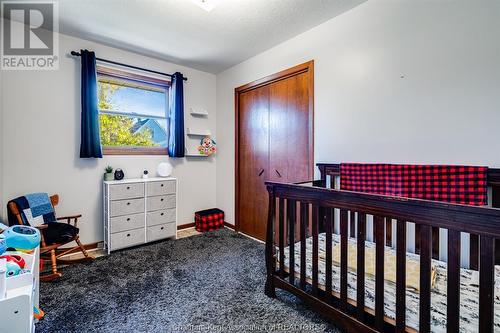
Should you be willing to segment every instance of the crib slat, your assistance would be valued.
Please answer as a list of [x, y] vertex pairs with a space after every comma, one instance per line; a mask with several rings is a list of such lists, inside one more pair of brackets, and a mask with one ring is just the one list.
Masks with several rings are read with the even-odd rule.
[[420, 250], [420, 289], [419, 312], [419, 332], [425, 333], [430, 332], [430, 311], [431, 289], [431, 258], [432, 236], [431, 227], [426, 225], [417, 225], [419, 232], [418, 238], [420, 242], [419, 246]]
[[350, 211], [350, 221], [349, 225], [350, 230], [349, 235], [351, 238], [354, 238], [356, 234], [355, 231], [356, 225], [355, 227], [356, 216], [356, 212], [352, 211]]
[[284, 211], [285, 201], [284, 199], [280, 197], [279, 200], [279, 220], [278, 225], [279, 233], [278, 231], [279, 237], [279, 274], [281, 278], [284, 278], [285, 274], [284, 244], [285, 240], [284, 231]]
[[470, 242], [469, 261], [469, 265], [471, 270], [478, 270], [479, 264], [479, 236], [475, 234], [470, 234]]
[[459, 319], [460, 311], [459, 309], [460, 303], [460, 233], [459, 231], [448, 229], [448, 247], [447, 270], [447, 333], [458, 332], [459, 328]]
[[300, 288], [304, 290], [306, 287], [306, 231], [308, 223], [307, 222], [309, 214], [308, 213], [308, 204], [301, 202], [300, 207], [300, 245], [301, 243], [300, 250]]
[[[440, 236], [440, 231], [439, 233], [440, 228], [436, 227], [432, 227], [432, 244], [431, 248], [432, 252], [432, 258], [435, 259], [439, 259], [439, 254], [440, 240], [439, 242]], [[421, 225], [417, 224], [415, 226], [415, 252], [416, 254], [420, 254], [420, 234], [421, 236], [420, 228], [421, 230]]]
[[432, 227], [432, 258], [435, 259], [439, 260], [440, 237], [440, 228], [438, 227]]
[[340, 213], [340, 236], [341, 240], [340, 249], [340, 269], [341, 267], [340, 276], [340, 306], [343, 311], [346, 311], [347, 307], [347, 269], [348, 259], [347, 255], [348, 247], [347, 248], [348, 240], [348, 211], [341, 208]]
[[318, 221], [319, 213], [319, 207], [316, 205], [312, 205], [312, 238], [313, 242], [312, 251], [313, 249], [312, 256], [312, 290], [314, 295], [318, 295], [319, 291], [318, 286], [318, 229], [319, 219]]
[[384, 231], [385, 227], [384, 218], [378, 216], [374, 216], [376, 248], [376, 252], [375, 285], [375, 323], [378, 330], [383, 331], [384, 323], [384, 251], [385, 239]]
[[333, 208], [327, 208], [326, 211], [325, 227], [326, 239], [326, 244], [325, 248], [326, 252], [325, 259], [326, 260], [325, 265], [326, 265], [325, 270], [325, 280], [326, 288], [325, 286], [326, 298], [325, 296], [327, 302], [331, 302], [332, 294], [332, 237], [333, 215], [334, 215]]
[[392, 246], [392, 218], [387, 217], [386, 220], [386, 246]]
[[420, 224], [415, 224], [415, 254], [420, 254], [421, 240], [421, 235], [422, 233]]
[[360, 321], [363, 321], [364, 317], [365, 299], [365, 250], [366, 228], [366, 214], [358, 212], [358, 219], [357, 242], [357, 307], [357, 316]]
[[494, 290], [495, 268], [495, 241], [493, 237], [481, 236], [480, 241], [480, 254], [481, 254], [479, 270], [480, 275], [479, 298], [479, 333], [493, 332], [494, 316]]
[[396, 332], [404, 332], [406, 325], [406, 254], [406, 221], [398, 220], [396, 230], [396, 268]]
[[295, 282], [295, 235], [296, 211], [296, 201], [288, 199], [287, 202], [287, 207], [288, 211], [287, 215], [289, 223], [288, 227], [289, 259], [289, 272], [290, 270], [289, 279], [290, 284], [294, 284]]

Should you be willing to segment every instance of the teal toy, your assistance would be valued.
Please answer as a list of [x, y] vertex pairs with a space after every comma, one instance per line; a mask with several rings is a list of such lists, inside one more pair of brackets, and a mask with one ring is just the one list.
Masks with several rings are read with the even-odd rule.
[[15, 276], [20, 274], [21, 273], [21, 269], [19, 265], [17, 263], [10, 261], [9, 260], [6, 264], [6, 276], [9, 277]]
[[5, 238], [7, 248], [13, 248], [17, 250], [31, 250], [37, 247], [40, 243], [41, 238], [39, 230], [35, 228], [27, 226], [16, 225], [8, 228], [3, 234]]

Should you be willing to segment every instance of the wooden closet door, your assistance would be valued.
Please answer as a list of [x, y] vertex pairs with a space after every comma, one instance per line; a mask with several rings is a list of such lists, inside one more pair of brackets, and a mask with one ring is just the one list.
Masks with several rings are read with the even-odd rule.
[[239, 213], [238, 211], [240, 231], [244, 233], [263, 240], [265, 236], [265, 224], [261, 222], [267, 220], [268, 195], [265, 186], [265, 180], [267, 180], [269, 167], [268, 148], [269, 150], [269, 89], [267, 85], [263, 87], [251, 90], [241, 93], [239, 97], [239, 108], [240, 112], [239, 117], [240, 122], [239, 127], [239, 161], [238, 165], [239, 169]]
[[295, 182], [311, 180], [313, 171], [313, 61], [297, 66], [243, 86], [236, 89], [236, 218], [236, 230], [265, 241], [267, 224], [268, 194], [264, 184], [266, 180], [285, 182]]
[[270, 106], [270, 146], [269, 153], [270, 181], [294, 183], [304, 181], [312, 180], [312, 167], [313, 161], [312, 148], [312, 116], [310, 112], [309, 71], [307, 71], [276, 82], [269, 86]]

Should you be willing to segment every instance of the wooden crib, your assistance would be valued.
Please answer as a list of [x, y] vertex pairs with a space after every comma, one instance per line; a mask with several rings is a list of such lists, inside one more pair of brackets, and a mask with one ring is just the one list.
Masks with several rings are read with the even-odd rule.
[[[461, 270], [461, 233], [470, 234], [470, 268], [479, 270], [477, 319], [473, 322], [478, 324], [472, 331], [489, 332], [500, 329], [500, 322], [496, 322], [494, 310], [495, 302], [495, 240], [500, 238], [500, 210], [495, 208], [470, 206], [337, 190], [332, 179], [330, 188], [326, 188], [327, 176], [334, 177], [339, 175], [338, 165], [322, 163], [319, 167], [322, 174], [321, 180], [297, 184], [266, 182], [269, 195], [269, 209], [266, 242], [266, 257], [267, 277], [265, 292], [270, 297], [276, 297], [275, 289], [279, 288], [293, 293], [317, 311], [332, 320], [334, 324], [351, 332], [431, 332], [431, 305], [432, 273], [442, 268], [442, 263], [435, 262], [433, 258], [437, 258], [439, 241], [439, 228], [447, 231], [445, 303], [445, 331], [450, 332], [460, 332], [460, 312], [461, 274], [470, 274], [468, 270]], [[407, 325], [407, 303], [408, 292], [406, 283], [407, 249], [407, 229], [414, 223], [415, 252], [419, 262], [418, 319], [413, 328]], [[384, 276], [385, 263], [384, 256], [388, 256], [388, 245], [394, 248], [396, 269], [394, 302], [395, 306], [393, 317], [388, 316], [384, 290], [387, 286]], [[365, 256], [368, 243], [373, 244], [375, 256], [374, 299], [372, 306], [367, 306], [365, 288], [368, 278], [365, 272]], [[333, 271], [337, 272], [332, 257], [332, 247], [337, 239], [340, 248], [339, 279], [333, 282]], [[348, 244], [355, 244], [357, 262], [354, 270], [348, 266]], [[491, 186], [499, 186], [498, 169], [489, 169], [488, 181]], [[348, 296], [348, 276], [356, 275], [355, 296]], [[373, 226], [373, 235], [367, 235], [368, 220]], [[396, 231], [394, 240], [391, 229], [394, 224]], [[493, 201], [498, 200], [498, 193], [493, 193]], [[367, 241], [367, 236], [373, 237], [372, 242]], [[323, 250], [320, 263], [320, 245]], [[311, 273], [307, 270], [310, 261]], [[334, 234], [334, 226], [339, 230]]]

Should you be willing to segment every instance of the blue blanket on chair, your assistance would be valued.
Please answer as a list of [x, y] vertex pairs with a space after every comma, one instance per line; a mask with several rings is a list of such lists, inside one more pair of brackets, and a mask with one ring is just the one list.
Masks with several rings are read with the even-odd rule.
[[[47, 193], [33, 193], [13, 199], [8, 203], [14, 202], [19, 209], [23, 224], [27, 225], [36, 226], [47, 223], [56, 222], [55, 213], [50, 199]], [[13, 225], [18, 224], [16, 217], [9, 211], [9, 225]]]

